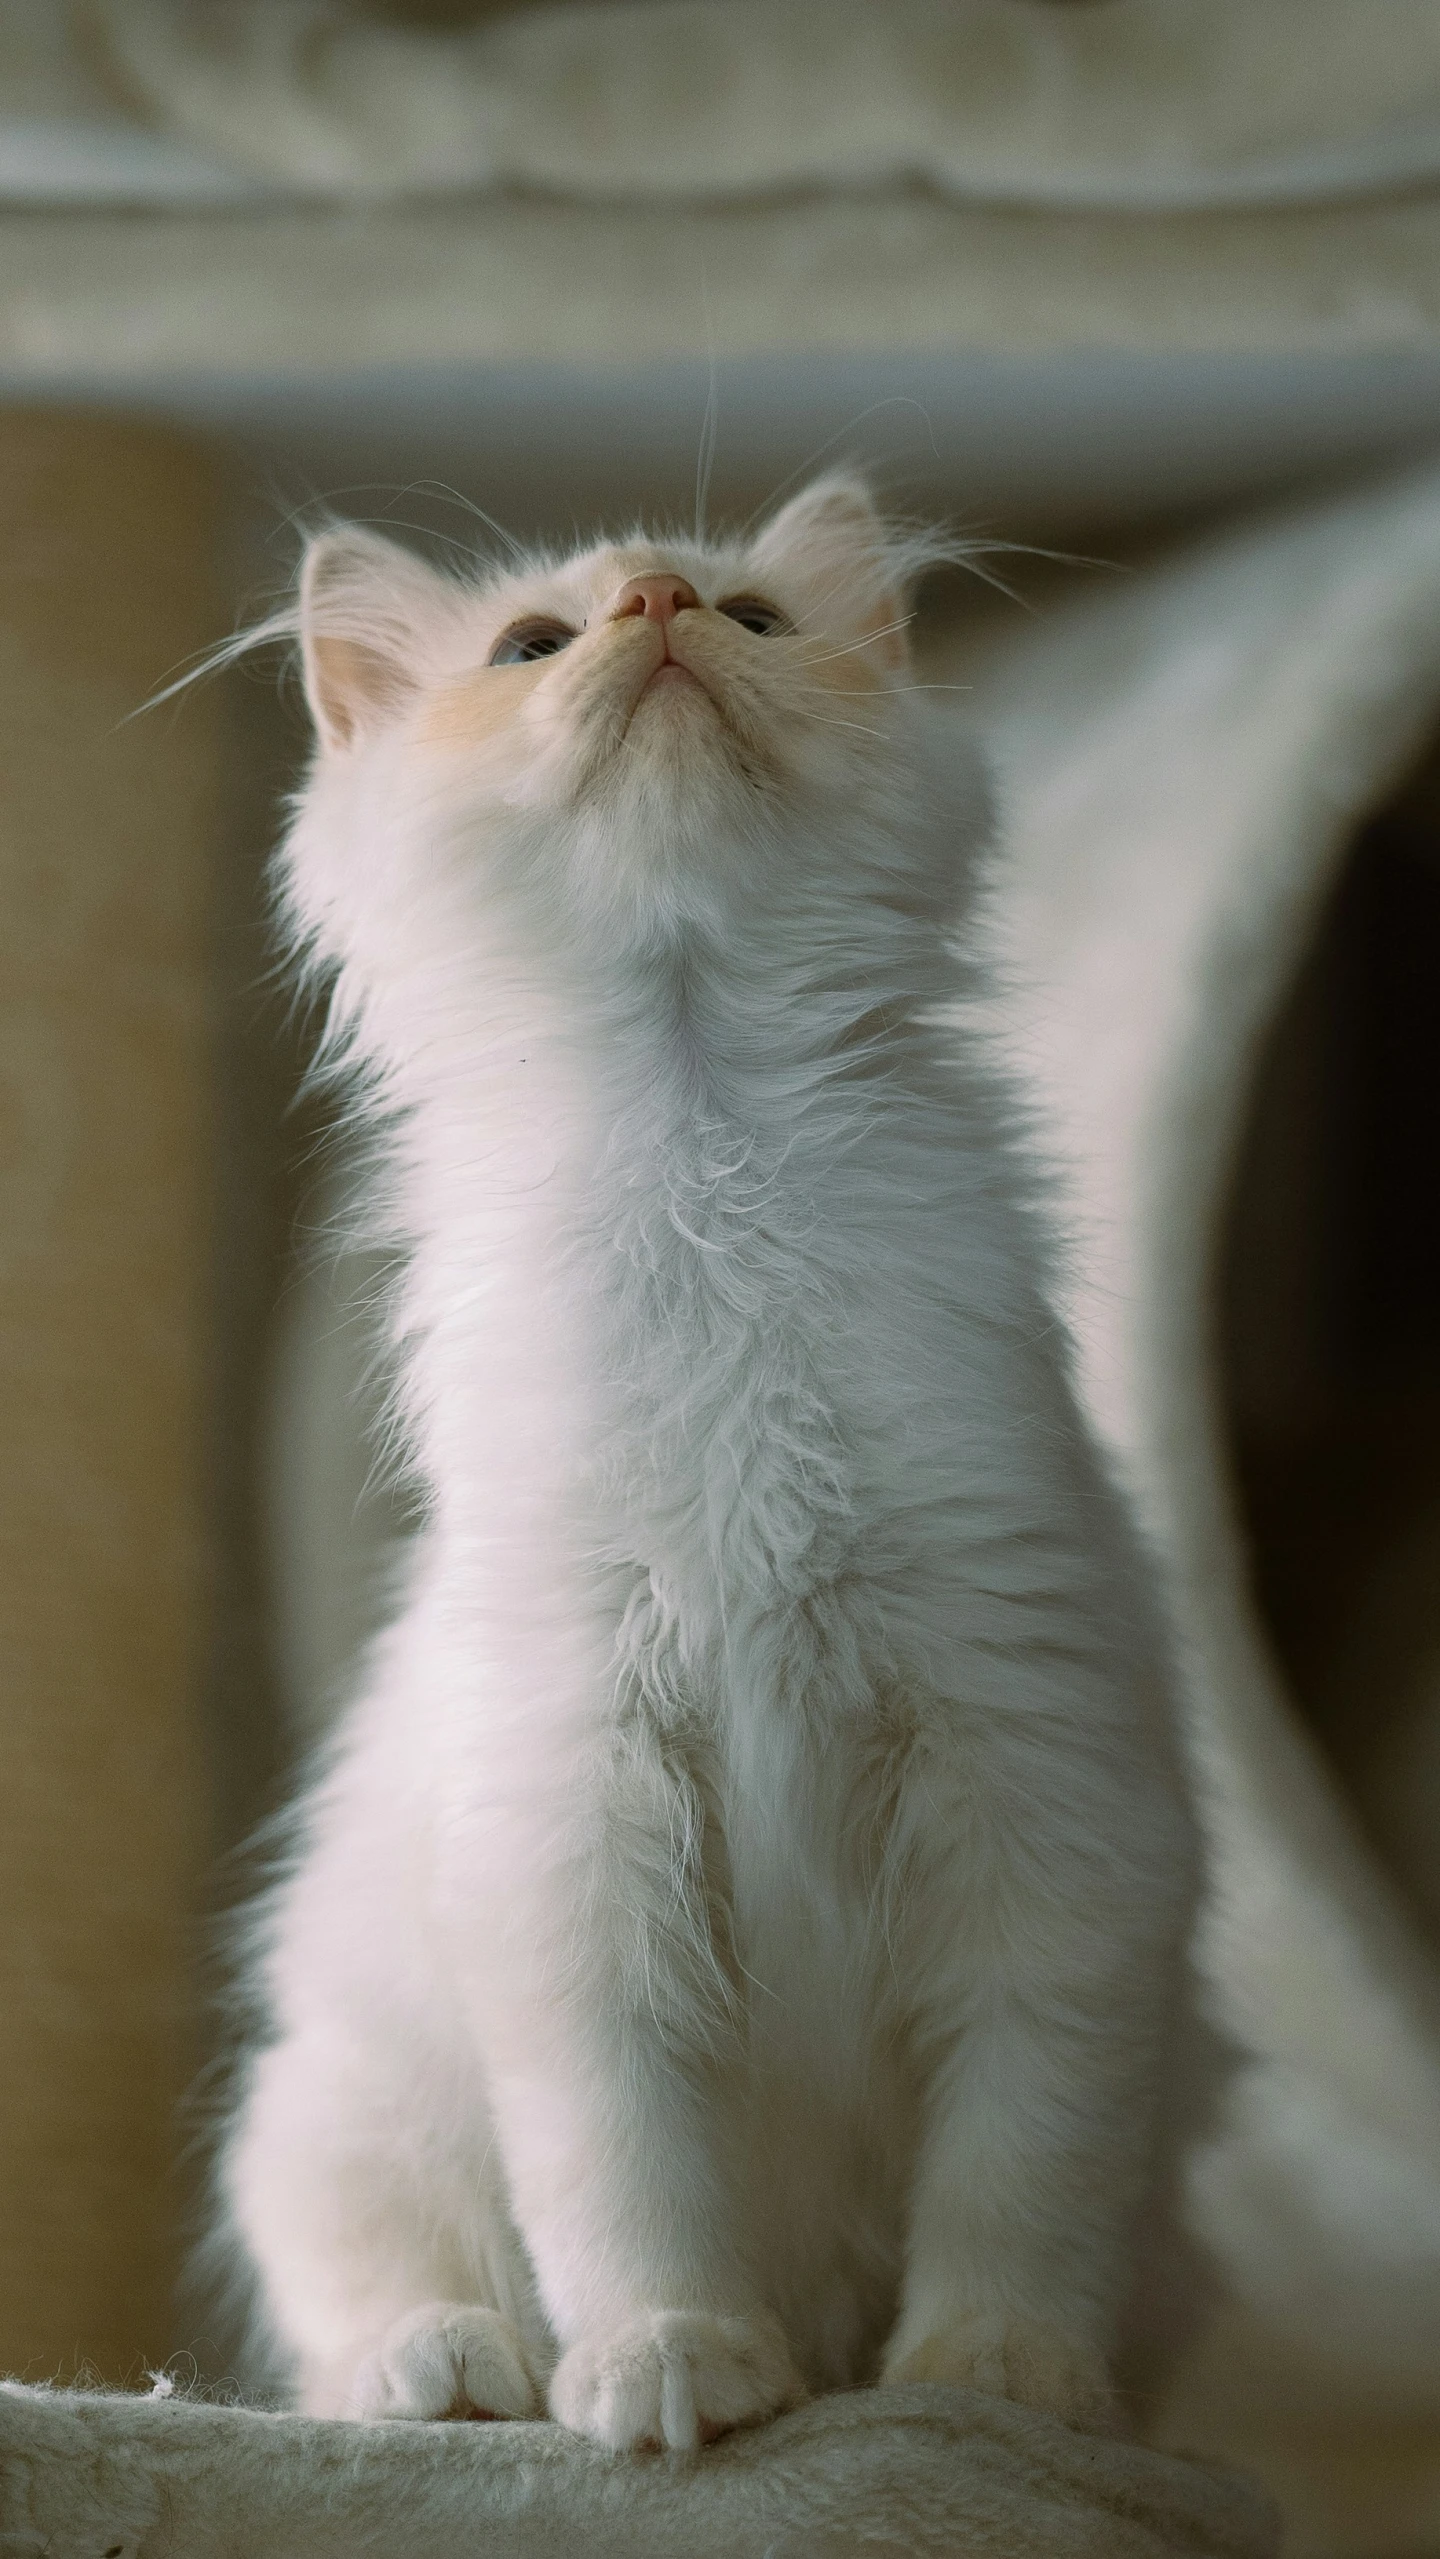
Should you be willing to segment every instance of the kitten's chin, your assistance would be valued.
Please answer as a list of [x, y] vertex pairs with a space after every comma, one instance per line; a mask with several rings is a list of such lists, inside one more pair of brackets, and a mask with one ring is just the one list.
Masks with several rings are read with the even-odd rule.
[[719, 718], [719, 708], [712, 693], [702, 680], [686, 668], [668, 659], [649, 678], [640, 691], [631, 714], [629, 730], [632, 734], [658, 720], [670, 720], [677, 716], [692, 716], [697, 712], [713, 720]]
[[718, 790], [725, 794], [761, 783], [773, 784], [780, 766], [769, 724], [716, 672], [715, 677], [669, 660], [650, 677], [637, 696], [629, 718], [616, 776], [620, 788], [638, 781], [648, 793], [660, 789], [695, 808]]
[[657, 790], [690, 802], [735, 781], [744, 761], [742, 743], [727, 716], [726, 704], [701, 677], [669, 661], [651, 676], [634, 701], [613, 778], [621, 793], [638, 784], [647, 795]]
[[[678, 841], [696, 827], [703, 829], [760, 785], [772, 790], [783, 769], [768, 710], [725, 664], [693, 666], [671, 656], [653, 627], [634, 621], [570, 665], [564, 658], [530, 697], [521, 731], [530, 754], [523, 769], [513, 774], [503, 796], [513, 806], [566, 808], [578, 816], [589, 806], [620, 819], [628, 812], [653, 820], [659, 813]], [[704, 635], [685, 634], [687, 656]]]
[[643, 688], [640, 697], [642, 702], [662, 689], [686, 688], [709, 696], [701, 682], [691, 671], [672, 660], [667, 660], [654, 673]]

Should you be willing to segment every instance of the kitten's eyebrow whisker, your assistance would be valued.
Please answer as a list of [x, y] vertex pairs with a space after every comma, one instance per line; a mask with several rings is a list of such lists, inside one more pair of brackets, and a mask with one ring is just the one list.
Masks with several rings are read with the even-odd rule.
[[1007, 581], [996, 574], [981, 568], [972, 562], [964, 564], [977, 579], [1005, 597], [1024, 611], [1031, 613], [1034, 609], [1028, 599]]
[[[876, 398], [814, 447], [788, 475], [780, 481], [743, 521], [743, 530], [749, 531], [784, 498], [795, 485], [831, 454], [871, 418], [888, 409], [905, 408], [915, 412], [924, 422], [933, 452], [934, 436], [930, 413], [923, 402], [907, 394], [887, 394]], [[880, 468], [877, 458], [871, 457], [864, 467], [872, 480], [879, 478]], [[893, 462], [885, 466], [894, 473]]]
[[697, 458], [695, 499], [695, 540], [699, 545], [707, 540], [707, 508], [718, 434], [718, 370], [708, 292], [708, 280], [702, 259], [702, 296], [708, 343], [708, 390]]
[[1003, 552], [1052, 561], [1067, 567], [1109, 567], [1112, 563], [1039, 548], [1028, 544], [999, 541], [976, 546], [949, 564], [999, 592], [1025, 612], [1033, 615], [1036, 608], [1029, 598], [994, 571], [981, 565], [981, 552]]
[[[528, 556], [526, 546], [496, 519], [463, 492], [441, 479], [429, 475], [413, 480], [395, 493], [399, 497], [434, 493], [448, 500], [479, 522], [503, 545], [513, 561], [523, 564]], [[407, 529], [429, 531], [429, 527], [418, 525]]]

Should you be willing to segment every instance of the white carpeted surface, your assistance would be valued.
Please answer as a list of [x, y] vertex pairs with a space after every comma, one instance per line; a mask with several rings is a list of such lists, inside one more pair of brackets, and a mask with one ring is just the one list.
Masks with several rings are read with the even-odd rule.
[[0, 2549], [7, 2559], [402, 2559], [780, 2559], [1034, 2559], [1275, 2559], [1275, 2522], [1258, 2493], [1197, 2464], [1087, 2437], [980, 2395], [930, 2387], [827, 2399], [707, 2450], [692, 2469], [655, 2458], [611, 2458], [550, 2424], [359, 2426], [281, 2418], [196, 2403], [0, 2388]]

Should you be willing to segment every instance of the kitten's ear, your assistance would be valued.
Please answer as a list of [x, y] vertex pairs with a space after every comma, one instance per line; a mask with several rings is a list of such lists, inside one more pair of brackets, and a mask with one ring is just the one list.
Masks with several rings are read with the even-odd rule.
[[807, 618], [826, 631], [842, 629], [859, 640], [870, 639], [877, 657], [891, 667], [902, 667], [908, 660], [907, 614], [885, 525], [865, 481], [847, 472], [824, 476], [784, 505], [760, 531], [751, 556], [762, 574], [771, 567], [791, 585], [807, 589], [812, 600]]
[[300, 630], [306, 695], [320, 742], [327, 752], [343, 751], [373, 732], [402, 707], [417, 686], [424, 653], [423, 636], [446, 597], [443, 582], [412, 554], [361, 527], [340, 525], [315, 536], [306, 552], [300, 584]]

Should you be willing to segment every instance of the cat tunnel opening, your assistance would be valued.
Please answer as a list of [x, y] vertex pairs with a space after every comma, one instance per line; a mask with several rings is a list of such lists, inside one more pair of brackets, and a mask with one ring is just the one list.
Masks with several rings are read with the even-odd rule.
[[1217, 1259], [1220, 1368], [1235, 1484], [1258, 1611], [1291, 1694], [1410, 1913], [1440, 1946], [1440, 1002], [1440, 730], [1403, 784], [1360, 822], [1299, 969], [1265, 1039], [1251, 1087]]

